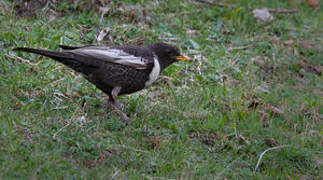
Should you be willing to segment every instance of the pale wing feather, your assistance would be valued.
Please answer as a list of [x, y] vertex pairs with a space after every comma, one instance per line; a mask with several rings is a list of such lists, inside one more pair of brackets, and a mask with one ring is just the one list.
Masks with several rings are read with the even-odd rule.
[[142, 57], [137, 57], [128, 53], [125, 52], [119, 49], [115, 49], [106, 47], [96, 47], [94, 48], [89, 47], [85, 48], [81, 48], [69, 51], [78, 54], [80, 54], [94, 57], [98, 59], [112, 63], [115, 63], [124, 65], [134, 67], [138, 69], [146, 69], [147, 67], [148, 60]]

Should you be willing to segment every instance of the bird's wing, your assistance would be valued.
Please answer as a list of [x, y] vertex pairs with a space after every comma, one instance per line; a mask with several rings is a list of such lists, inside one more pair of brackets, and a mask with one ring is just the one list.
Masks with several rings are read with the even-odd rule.
[[87, 46], [85, 47], [77, 48], [69, 50], [66, 51], [70, 52], [77, 55], [88, 56], [97, 60], [105, 61], [110, 63], [114, 63], [128, 66], [133, 67], [137, 69], [146, 69], [152, 62], [153, 64], [153, 57], [141, 56], [136, 56], [136, 54], [132, 54], [122, 49], [118, 48], [99, 46]]

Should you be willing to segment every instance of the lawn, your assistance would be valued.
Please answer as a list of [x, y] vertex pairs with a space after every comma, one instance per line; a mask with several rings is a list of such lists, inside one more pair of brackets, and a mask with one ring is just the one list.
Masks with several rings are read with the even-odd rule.
[[[96, 179], [323, 179], [323, 77], [323, 7], [321, 2], [315, 10], [304, 0], [221, 1], [224, 6], [189, 0], [176, 1], [172, 0], [78, 1], [41, 1], [1, 0], [0, 6], [0, 179]], [[107, 96], [69, 68], [47, 58], [32, 54], [12, 52], [12, 48], [22, 46], [58, 50], [58, 44], [75, 46], [92, 44], [109, 45], [144, 45], [162, 40], [177, 46], [182, 53], [191, 57], [194, 61], [176, 63], [164, 71], [159, 79], [153, 86], [136, 93], [119, 97], [123, 105], [123, 111], [130, 116], [131, 122], [128, 126], [119, 121], [119, 116], [107, 108]], [[269, 8], [274, 20], [262, 22], [253, 17], [252, 9]], [[110, 29], [102, 42], [96, 42], [96, 35], [105, 27]], [[282, 8], [290, 10], [297, 8], [298, 12], [284, 13], [274, 11]], [[104, 6], [105, 13], [99, 10]]]

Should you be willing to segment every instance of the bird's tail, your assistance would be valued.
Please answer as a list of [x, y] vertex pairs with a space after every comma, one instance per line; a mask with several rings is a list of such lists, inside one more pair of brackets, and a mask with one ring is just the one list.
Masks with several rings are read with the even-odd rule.
[[41, 49], [37, 49], [22, 47], [16, 47], [18, 48], [14, 48], [13, 51], [20, 51], [37, 54], [46, 56], [51, 58], [68, 66], [77, 71], [79, 71], [79, 69], [82, 64], [79, 60], [75, 59], [74, 55], [72, 53], [68, 52], [61, 52], [46, 50]]
[[63, 59], [70, 58], [70, 57], [67, 53], [61, 52], [52, 51], [40, 49], [36, 49], [23, 47], [16, 47], [18, 48], [14, 48], [13, 51], [20, 51], [32, 53], [42, 55], [49, 57], [58, 61], [60, 61], [60, 59]]

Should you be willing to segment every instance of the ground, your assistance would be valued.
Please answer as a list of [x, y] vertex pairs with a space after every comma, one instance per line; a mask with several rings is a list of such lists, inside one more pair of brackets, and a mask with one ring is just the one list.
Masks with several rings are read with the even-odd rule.
[[[115, 1], [44, 1], [5, 0], [0, 3], [0, 179], [44, 179], [98, 178], [107, 179], [298, 179], [323, 179], [322, 135], [323, 57], [323, 15], [322, 4], [311, 6], [304, 0], [289, 1], [275, 0], [250, 1], [246, 0], [236, 1], [228, 8], [228, 1], [223, 0], [224, 7], [192, 0], [180, 1], [135, 0]], [[119, 121], [119, 117], [107, 108], [107, 97], [72, 70], [47, 58], [31, 54], [11, 52], [13, 47], [24, 46], [57, 50], [59, 44], [72, 45], [84, 45], [88, 44], [115, 45], [126, 44], [143, 45], [161, 40], [176, 45], [185, 54], [193, 58], [191, 62], [174, 64], [162, 73], [161, 78], [152, 87], [137, 93], [119, 98], [123, 104], [123, 110], [133, 119], [128, 126]], [[281, 9], [297, 9], [299, 13], [278, 13], [271, 10], [274, 20], [260, 23], [251, 12], [256, 8]], [[109, 32], [102, 42], [96, 42], [96, 36], [104, 27], [109, 27]]]

